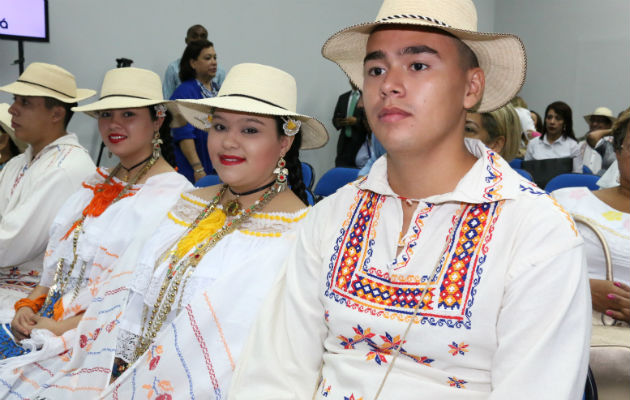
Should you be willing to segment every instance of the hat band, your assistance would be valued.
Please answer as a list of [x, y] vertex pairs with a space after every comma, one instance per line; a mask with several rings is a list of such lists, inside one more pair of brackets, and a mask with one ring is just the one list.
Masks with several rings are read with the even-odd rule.
[[376, 21], [377, 22], [383, 22], [398, 19], [417, 19], [426, 21], [431, 22], [445, 27], [449, 27], [451, 26], [443, 22], [430, 17], [423, 16], [419, 15], [407, 14], [398, 14], [396, 15], [388, 16]]
[[67, 97], [74, 98], [75, 96], [70, 95], [63, 92], [44, 85], [38, 83], [25, 80], [21, 79], [18, 79], [17, 82], [19, 82], [33, 85], [41, 87], [58, 93], [63, 95]]
[[137, 96], [122, 94], [112, 94], [104, 96], [103, 96], [98, 99], [101, 100], [111, 97], [125, 97], [141, 99], [146, 100], [155, 100], [145, 97]]
[[263, 103], [289, 111], [284, 107], [278, 105], [260, 98], [253, 96], [241, 94], [228, 94], [224, 95], [220, 95], [219, 97], [242, 97], [252, 99]]

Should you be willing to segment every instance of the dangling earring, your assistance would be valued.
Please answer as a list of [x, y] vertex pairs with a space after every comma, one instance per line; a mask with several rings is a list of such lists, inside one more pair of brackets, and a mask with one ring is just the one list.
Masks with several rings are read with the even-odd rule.
[[286, 162], [282, 155], [277, 163], [276, 169], [274, 169], [273, 173], [276, 174], [276, 183], [278, 186], [278, 192], [285, 190], [287, 186], [288, 174], [288, 170], [286, 167]]
[[152, 155], [154, 159], [156, 159], [160, 157], [161, 153], [160, 145], [164, 142], [161, 140], [159, 131], [155, 131], [152, 141], [153, 148], [153, 152]]

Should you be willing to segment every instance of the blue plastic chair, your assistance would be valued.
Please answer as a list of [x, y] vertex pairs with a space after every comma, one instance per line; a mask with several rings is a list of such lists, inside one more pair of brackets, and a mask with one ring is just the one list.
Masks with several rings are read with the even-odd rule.
[[592, 190], [598, 190], [599, 188], [597, 182], [600, 178], [599, 176], [595, 175], [571, 173], [561, 174], [551, 179], [545, 187], [545, 191], [550, 193], [555, 190], [567, 187], [586, 187]]
[[515, 158], [510, 161], [509, 160], [509, 165], [514, 169], [520, 169], [522, 166], [523, 159], [521, 158]]
[[592, 170], [587, 166], [585, 165], [583, 165], [583, 173], [586, 174], [593, 174]]
[[311, 190], [307, 189], [306, 190], [307, 204], [311, 206], [313, 206], [315, 203], [315, 197]]
[[318, 199], [328, 196], [336, 192], [342, 186], [357, 179], [358, 175], [359, 169], [355, 168], [337, 167], [326, 172], [318, 182], [313, 192]]
[[209, 175], [207, 175], [196, 182], [195, 185], [197, 187], [205, 187], [214, 185], [222, 183], [218, 175], [212, 174]]
[[313, 167], [308, 163], [306, 162], [301, 162], [302, 170], [302, 178], [305, 185], [307, 189], [311, 190], [313, 186], [315, 178], [315, 175]]
[[514, 170], [522, 176], [531, 181], [533, 181], [532, 179], [532, 175], [527, 171], [523, 169], [517, 168], [513, 168]]

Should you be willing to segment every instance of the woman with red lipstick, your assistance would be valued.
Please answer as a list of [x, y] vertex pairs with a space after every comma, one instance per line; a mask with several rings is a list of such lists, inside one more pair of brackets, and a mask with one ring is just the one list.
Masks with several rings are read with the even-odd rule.
[[[572, 110], [567, 104], [561, 101], [556, 101], [547, 106], [545, 113], [545, 117], [541, 136], [534, 138], [529, 142], [524, 159], [525, 161], [534, 160], [565, 159], [556, 163], [549, 163], [544, 166], [545, 169], [556, 169], [555, 174], [572, 171], [578, 173], [582, 173], [582, 163], [579, 145], [575, 137], [572, 124]], [[545, 176], [541, 178], [541, 181], [546, 183], [554, 174], [549, 174], [547, 170]], [[532, 170], [534, 177], [536, 180], [536, 170]], [[527, 164], [523, 168], [528, 169]], [[535, 181], [540, 184], [538, 180]]]
[[[213, 79], [217, 72], [217, 56], [212, 42], [204, 39], [190, 42], [187, 46], [181, 58], [179, 75], [182, 82], [173, 93], [170, 100], [181, 99], [199, 99], [215, 97], [219, 89], [218, 84]], [[174, 129], [172, 132], [175, 143], [175, 157], [178, 171], [194, 183], [205, 175], [213, 172], [212, 164], [208, 154], [207, 141], [208, 135], [206, 131], [187, 124], [186, 126]]]
[[6, 371], [56, 355], [66, 350], [72, 345], [76, 327], [101, 283], [106, 284], [113, 264], [118, 260], [133, 258], [134, 248], [155, 228], [156, 220], [172, 206], [180, 193], [191, 188], [190, 183], [180, 175], [161, 157], [159, 129], [165, 118], [166, 109], [163, 103], [160, 77], [151, 71], [134, 68], [110, 70], [105, 76], [100, 99], [92, 104], [72, 108], [97, 118], [101, 136], [108, 149], [121, 160], [112, 170], [100, 169], [83, 183], [83, 188], [70, 197], [55, 218], [50, 230], [50, 237], [45, 255], [40, 283], [29, 295], [15, 303], [15, 317], [1, 331], [0, 368]]
[[[223, 184], [184, 194], [141, 253], [126, 308], [121, 317], [117, 344], [99, 343], [98, 348], [116, 348], [113, 378], [127, 370], [104, 395], [129, 398], [144, 391], [142, 387], [167, 378], [171, 384], [159, 386], [158, 391], [176, 398], [190, 397], [189, 387], [198, 398], [206, 398], [211, 393], [224, 398], [235, 365], [257, 312], [296, 236], [296, 229], [307, 213], [306, 201], [298, 156], [300, 149], [318, 148], [326, 143], [328, 136], [322, 124], [313, 118], [296, 113], [297, 92], [294, 77], [273, 67], [256, 64], [240, 64], [230, 69], [217, 98], [178, 102], [178, 108], [184, 118], [196, 127], [209, 129], [208, 147], [211, 159]], [[105, 362], [101, 364], [83, 364], [85, 368], [112, 367]], [[208, 368], [213, 382], [208, 386]]]

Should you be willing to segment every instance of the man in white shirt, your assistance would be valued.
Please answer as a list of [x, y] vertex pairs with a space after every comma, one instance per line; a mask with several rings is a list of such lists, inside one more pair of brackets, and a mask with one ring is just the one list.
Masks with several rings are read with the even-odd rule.
[[229, 399], [416, 399], [420, 397], [443, 399], [578, 398], [583, 391], [587, 369], [591, 311], [581, 240], [568, 215], [543, 191], [518, 176], [505, 161], [477, 140], [464, 138], [466, 110], [485, 112], [505, 105], [521, 87], [525, 77], [525, 52], [521, 41], [514, 35], [476, 33], [476, 11], [471, 0], [385, 0], [375, 22], [352, 26], [332, 36], [321, 49], [324, 56], [336, 62], [362, 90], [369, 124], [388, 153], [375, 162], [368, 176], [346, 186], [316, 205], [305, 219], [296, 245], [287, 258], [285, 276], [281, 276], [268, 298], [236, 370]]
[[29, 144], [24, 153], [11, 159], [0, 173], [0, 306], [7, 307], [32, 289], [38, 282], [50, 227], [58, 210], [69, 196], [79, 189], [81, 182], [95, 172], [95, 166], [86, 149], [80, 145], [76, 135], [65, 131], [72, 116], [71, 108], [79, 101], [92, 96], [96, 92], [89, 89], [77, 89], [74, 76], [64, 69], [54, 65], [42, 63], [31, 63], [17, 81], [1, 87], [0, 90], [14, 95], [14, 102], [9, 108], [11, 124], [17, 138]]

